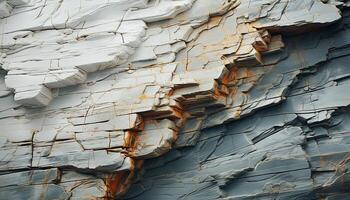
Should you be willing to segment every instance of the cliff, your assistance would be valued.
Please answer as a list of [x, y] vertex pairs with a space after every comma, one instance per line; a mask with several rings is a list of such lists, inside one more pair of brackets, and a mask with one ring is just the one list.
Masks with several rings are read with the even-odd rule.
[[84, 0], [0, 0], [0, 128], [0, 199], [137, 199], [146, 200], [199, 199], [268, 199], [343, 200], [350, 199], [350, 91], [350, 1], [343, 0]]

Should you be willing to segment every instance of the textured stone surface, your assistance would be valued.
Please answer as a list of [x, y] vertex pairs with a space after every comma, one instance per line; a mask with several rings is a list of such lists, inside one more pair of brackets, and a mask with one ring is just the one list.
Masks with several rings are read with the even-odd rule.
[[350, 69], [348, 65], [350, 58], [350, 1], [344, 0], [113, 0], [106, 1], [74, 0], [0, 0], [0, 150], [0, 199], [228, 199], [349, 199], [350, 109]]

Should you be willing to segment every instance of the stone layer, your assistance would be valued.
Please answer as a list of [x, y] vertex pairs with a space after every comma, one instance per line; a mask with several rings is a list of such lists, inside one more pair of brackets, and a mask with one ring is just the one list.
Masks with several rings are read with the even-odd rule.
[[347, 0], [215, 0], [137, 0], [83, 1], [61, 0], [0, 0], [0, 128], [0, 199], [217, 199], [346, 199], [349, 192], [348, 158], [349, 106], [348, 80], [350, 5]]

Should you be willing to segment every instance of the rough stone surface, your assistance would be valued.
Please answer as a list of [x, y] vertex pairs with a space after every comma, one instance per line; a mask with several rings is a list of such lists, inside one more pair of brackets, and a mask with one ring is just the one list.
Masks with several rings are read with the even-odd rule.
[[0, 199], [136, 199], [145, 200], [199, 199], [247, 200], [260, 199], [350, 200], [350, 92], [350, 1], [345, 0], [103, 0], [0, 0]]

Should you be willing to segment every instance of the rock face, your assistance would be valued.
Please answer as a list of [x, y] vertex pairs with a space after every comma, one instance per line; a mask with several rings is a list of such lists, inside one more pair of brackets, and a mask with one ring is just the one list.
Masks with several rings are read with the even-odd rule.
[[319, 199], [336, 200], [350, 199], [350, 66], [350, 1], [344, 0], [100, 0], [0, 0], [0, 190], [0, 199], [135, 199], [146, 200], [199, 199], [286, 199]]

